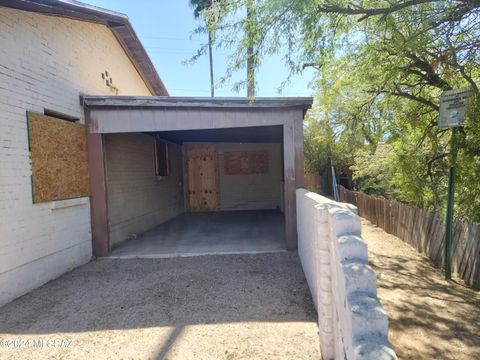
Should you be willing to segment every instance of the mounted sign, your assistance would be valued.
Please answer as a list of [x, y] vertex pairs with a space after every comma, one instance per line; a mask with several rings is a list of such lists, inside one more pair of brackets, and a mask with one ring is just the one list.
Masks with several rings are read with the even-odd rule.
[[473, 94], [473, 90], [470, 88], [462, 88], [460, 89], [450, 90], [443, 93], [440, 98], [441, 102], [440, 107], [440, 115], [438, 125], [440, 129], [459, 127], [463, 126], [463, 121], [465, 117], [467, 105]]
[[447, 207], [446, 222], [445, 251], [444, 250], [445, 278], [449, 280], [452, 272], [451, 265], [452, 239], [452, 235], [454, 208], [455, 182], [456, 174], [457, 144], [457, 140], [458, 128], [463, 126], [463, 121], [465, 117], [467, 108], [469, 101], [473, 95], [473, 90], [470, 88], [464, 88], [446, 91], [441, 95], [440, 114], [438, 125], [439, 129], [445, 129], [452, 128], [452, 132], [450, 152], [450, 164]]

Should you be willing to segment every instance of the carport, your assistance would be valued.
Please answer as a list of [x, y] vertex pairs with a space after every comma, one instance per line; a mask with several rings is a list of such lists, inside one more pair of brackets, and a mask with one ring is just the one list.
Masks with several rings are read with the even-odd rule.
[[293, 250], [297, 247], [295, 189], [303, 186], [304, 166], [303, 161], [303, 119], [306, 111], [312, 104], [312, 98], [259, 98], [252, 100], [241, 98], [130, 97], [107, 97], [85, 96], [82, 100], [86, 116], [91, 195], [92, 238], [94, 255], [123, 254], [140, 255], [178, 253], [184, 254], [225, 252], [264, 251], [284, 249]]

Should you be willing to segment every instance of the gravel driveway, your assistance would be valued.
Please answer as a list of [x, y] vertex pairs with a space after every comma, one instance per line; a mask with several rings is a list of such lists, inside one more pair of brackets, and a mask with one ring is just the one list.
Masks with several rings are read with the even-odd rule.
[[121, 260], [97, 260], [71, 272], [16, 300], [0, 309], [0, 359], [227, 359], [318, 359], [320, 355], [315, 312], [298, 259], [295, 254], [285, 252], [272, 254], [213, 256], [167, 259]]

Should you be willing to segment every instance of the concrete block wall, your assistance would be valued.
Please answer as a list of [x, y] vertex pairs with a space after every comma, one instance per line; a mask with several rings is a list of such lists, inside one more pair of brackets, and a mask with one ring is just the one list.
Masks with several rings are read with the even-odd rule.
[[79, 118], [82, 123], [85, 116], [78, 100], [81, 93], [93, 95], [113, 95], [100, 74], [107, 69], [119, 91], [119, 95], [151, 95], [143, 81], [111, 31], [106, 26], [0, 7], [0, 306], [77, 266], [89, 261], [92, 255], [90, 213], [88, 198], [68, 202], [58, 207], [57, 202], [33, 204], [30, 184], [31, 168], [27, 140], [26, 111], [43, 112], [45, 108]]
[[182, 152], [180, 144], [168, 143], [169, 151], [170, 174], [166, 177], [156, 177], [154, 173], [154, 137], [143, 134], [127, 134], [111, 134], [105, 135], [105, 146], [108, 210], [109, 214], [109, 228], [110, 242], [113, 247], [128, 239], [133, 235], [139, 234], [182, 213], [184, 209], [182, 163]]
[[319, 318], [319, 330], [322, 358], [326, 360], [333, 359], [372, 359], [397, 359], [395, 354], [388, 341], [388, 318], [376, 295], [376, 275], [368, 263], [368, 255], [367, 246], [361, 237], [360, 219], [354, 206], [336, 202], [304, 189], [297, 189], [297, 198], [298, 251]]

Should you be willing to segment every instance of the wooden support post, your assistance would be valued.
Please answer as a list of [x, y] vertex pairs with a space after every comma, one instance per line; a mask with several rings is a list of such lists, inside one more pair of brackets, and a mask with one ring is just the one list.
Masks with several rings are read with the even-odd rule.
[[294, 131], [295, 153], [295, 178], [296, 188], [304, 188], [304, 178], [305, 174], [304, 165], [304, 149], [303, 126], [303, 116], [299, 117], [301, 118], [295, 119], [294, 126]]
[[109, 238], [108, 216], [107, 195], [105, 168], [105, 164], [103, 135], [98, 134], [87, 133], [88, 159], [89, 166], [90, 188], [91, 223], [92, 231], [92, 248], [94, 256], [107, 256], [110, 249]]
[[296, 189], [304, 185], [303, 143], [303, 142], [303, 117], [284, 123], [284, 178], [285, 214], [285, 225], [286, 243], [288, 251], [297, 249], [297, 238], [296, 199]]

